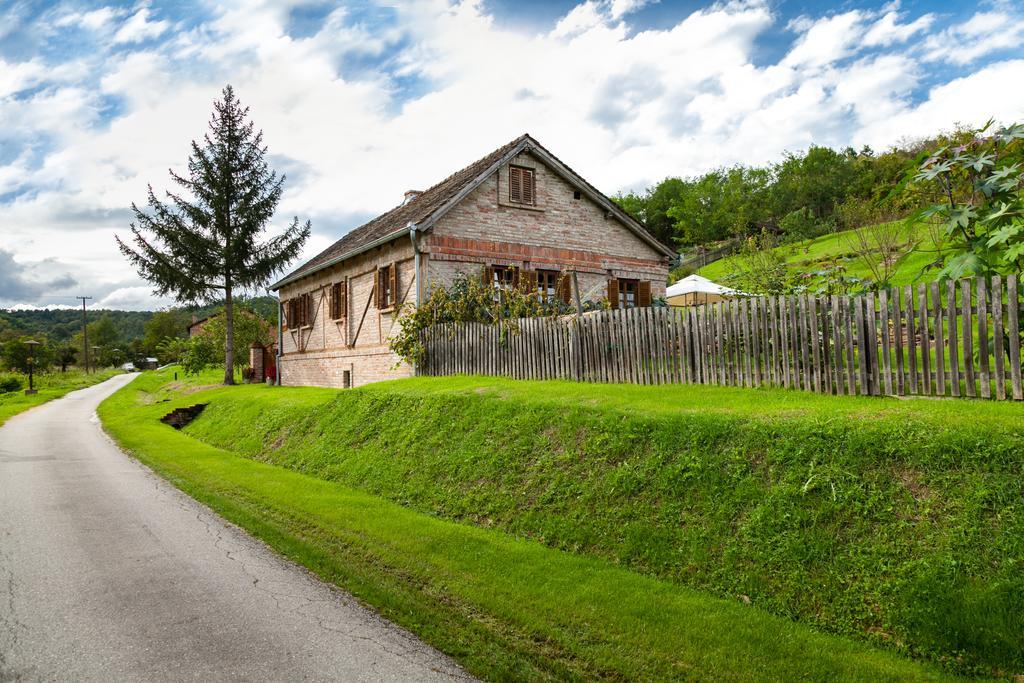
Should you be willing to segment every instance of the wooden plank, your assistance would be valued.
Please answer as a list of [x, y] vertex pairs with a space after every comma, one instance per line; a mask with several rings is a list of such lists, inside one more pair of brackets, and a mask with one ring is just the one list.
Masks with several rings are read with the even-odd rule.
[[865, 296], [850, 297], [855, 309], [854, 317], [857, 339], [857, 357], [858, 373], [861, 395], [867, 395], [871, 393], [871, 386], [868, 372], [869, 352], [869, 342], [867, 338], [867, 332], [865, 318]]
[[941, 300], [941, 292], [938, 281], [930, 284], [932, 303], [932, 321], [935, 339], [934, 347], [935, 351], [935, 358], [936, 394], [944, 397], [946, 393], [946, 383], [945, 360], [946, 348], [944, 336], [943, 306]]
[[960, 397], [960, 380], [958, 350], [958, 344], [957, 321], [958, 317], [956, 301], [956, 283], [952, 280], [946, 280], [946, 313], [948, 329], [949, 382], [951, 396]]
[[905, 330], [907, 340], [908, 358], [909, 392], [914, 395], [918, 395], [918, 381], [916, 347], [916, 317], [914, 306], [913, 287], [908, 284], [905, 288], [906, 321]]
[[742, 386], [741, 341], [739, 335], [738, 302], [735, 298], [728, 301], [727, 308], [728, 335], [729, 339], [730, 384], [734, 386]]
[[842, 351], [843, 347], [843, 341], [842, 337], [843, 329], [843, 318], [841, 301], [839, 295], [831, 295], [832, 317], [833, 336], [834, 342], [833, 346], [834, 356], [834, 382], [837, 396], [846, 393], [845, 388]]
[[813, 380], [813, 390], [821, 394], [824, 391], [825, 385], [823, 381], [821, 343], [821, 339], [819, 325], [819, 302], [817, 297], [811, 296], [808, 300], [809, 312], [811, 353]]
[[874, 293], [870, 292], [866, 295], [865, 306], [865, 321], [868, 347], [870, 354], [868, 361], [869, 371], [869, 378], [871, 385], [871, 394], [876, 395], [882, 395], [882, 390], [880, 378], [879, 357], [879, 339], [878, 314], [875, 303]]
[[963, 344], [963, 355], [965, 371], [966, 391], [967, 396], [974, 398], [977, 394], [975, 382], [976, 378], [974, 369], [973, 346], [973, 334], [974, 326], [972, 318], [972, 295], [970, 285], [970, 280], [960, 280], [961, 290], [961, 324]]
[[890, 307], [887, 289], [880, 289], [879, 296], [880, 330], [882, 346], [881, 368], [882, 380], [882, 389], [885, 395], [893, 395], [894, 390], [892, 374], [890, 321]]
[[854, 315], [855, 297], [842, 297], [842, 302], [844, 330], [844, 334], [846, 346], [846, 363], [848, 387], [848, 393], [855, 396], [858, 392], [857, 371], [857, 365], [854, 346]]
[[779, 351], [782, 365], [782, 383], [784, 387], [790, 388], [792, 375], [791, 368], [791, 345], [790, 338], [791, 334], [789, 320], [789, 301], [787, 297], [778, 297], [780, 327], [781, 335], [781, 343]]
[[931, 395], [933, 386], [931, 371], [930, 332], [928, 321], [928, 312], [927, 289], [925, 285], [918, 285], [918, 303], [921, 357], [921, 369], [923, 380], [923, 395]]
[[991, 398], [991, 380], [988, 337], [988, 320], [987, 287], [986, 277], [977, 277], [976, 281], [977, 299], [977, 320], [979, 367], [980, 393], [982, 398]]
[[1018, 278], [1014, 273], [1007, 277], [1007, 297], [1008, 319], [1009, 354], [1012, 388], [1012, 399], [1017, 400], [1024, 400], [1024, 390], [1022, 390], [1019, 317]]
[[800, 355], [800, 340], [798, 318], [798, 298], [794, 296], [786, 297], [787, 301], [787, 320], [790, 339], [790, 347], [788, 351], [790, 357], [791, 363], [790, 381], [793, 388], [801, 388]]
[[907, 385], [904, 367], [904, 337], [903, 318], [901, 302], [901, 288], [896, 288], [892, 290], [893, 296], [891, 301], [892, 307], [893, 339], [896, 373], [896, 391], [898, 395], [906, 395]]
[[797, 357], [799, 364], [799, 381], [797, 386], [809, 392], [811, 386], [811, 372], [809, 366], [809, 346], [806, 296], [798, 295], [794, 302], [794, 313], [796, 320]]
[[1002, 305], [1003, 287], [1000, 275], [994, 275], [991, 282], [991, 299], [993, 344], [994, 378], [996, 389], [996, 399], [1005, 400], [1006, 396], [1006, 381], [1004, 357], [1004, 331]]
[[832, 371], [832, 366], [830, 342], [831, 335], [829, 298], [825, 296], [820, 299], [818, 306], [822, 356], [822, 370], [823, 392], [830, 394], [834, 391], [833, 383], [831, 375]]

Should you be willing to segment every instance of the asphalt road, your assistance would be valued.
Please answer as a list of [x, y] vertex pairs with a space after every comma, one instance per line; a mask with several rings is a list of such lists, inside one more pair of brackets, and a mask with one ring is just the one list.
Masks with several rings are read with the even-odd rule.
[[101, 431], [94, 410], [100, 401], [132, 378], [120, 375], [100, 385], [73, 393], [10, 419], [0, 430], [0, 680], [262, 680], [424, 681], [468, 678], [452, 661], [272, 551], [182, 493], [121, 452]]

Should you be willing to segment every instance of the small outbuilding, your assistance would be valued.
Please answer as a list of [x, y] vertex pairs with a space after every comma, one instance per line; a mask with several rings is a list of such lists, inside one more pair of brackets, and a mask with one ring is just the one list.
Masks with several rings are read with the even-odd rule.
[[666, 290], [666, 300], [669, 305], [679, 307], [693, 306], [719, 302], [729, 298], [744, 294], [737, 290], [723, 286], [697, 274], [693, 274], [684, 278], [669, 286]]

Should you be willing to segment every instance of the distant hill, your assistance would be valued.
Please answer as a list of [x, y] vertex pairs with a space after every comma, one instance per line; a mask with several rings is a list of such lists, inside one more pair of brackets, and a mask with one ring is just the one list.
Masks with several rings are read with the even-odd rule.
[[[0, 340], [27, 336], [45, 338], [56, 343], [68, 342], [81, 330], [82, 314], [81, 309], [35, 310], [0, 310]], [[97, 309], [89, 309], [87, 313], [89, 322], [94, 322], [105, 316], [111, 319], [120, 339], [125, 343], [143, 337], [145, 323], [153, 316], [153, 311], [132, 311]], [[270, 321], [276, 321], [277, 311], [277, 299], [271, 295], [242, 299], [238, 301], [255, 309], [259, 315]], [[200, 319], [217, 311], [222, 304], [218, 303], [206, 306], [184, 309], [189, 315], [194, 314]]]

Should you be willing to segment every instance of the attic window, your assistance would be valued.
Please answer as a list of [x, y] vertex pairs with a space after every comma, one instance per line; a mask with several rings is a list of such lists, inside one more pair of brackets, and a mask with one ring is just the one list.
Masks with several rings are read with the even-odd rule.
[[509, 166], [509, 201], [514, 203], [527, 204], [535, 204], [535, 174], [533, 169], [517, 166]]
[[577, 190], [573, 192], [573, 199], [576, 200], [580, 200], [581, 198], [581, 191]]

